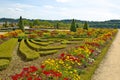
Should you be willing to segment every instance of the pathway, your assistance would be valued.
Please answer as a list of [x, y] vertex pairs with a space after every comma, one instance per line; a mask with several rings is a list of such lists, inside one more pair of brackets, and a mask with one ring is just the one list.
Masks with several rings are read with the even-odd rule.
[[108, 52], [103, 60], [100, 64], [100, 65], [93, 76], [91, 80], [120, 80], [120, 28], [119, 31], [116, 37], [109, 50], [108, 51]]

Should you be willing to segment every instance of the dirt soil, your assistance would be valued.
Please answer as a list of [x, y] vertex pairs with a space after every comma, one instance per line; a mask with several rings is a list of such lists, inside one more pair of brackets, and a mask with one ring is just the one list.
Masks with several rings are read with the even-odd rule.
[[96, 71], [95, 72], [91, 80], [120, 80], [120, 28], [116, 37], [109, 50], [108, 51], [108, 52], [103, 60]]

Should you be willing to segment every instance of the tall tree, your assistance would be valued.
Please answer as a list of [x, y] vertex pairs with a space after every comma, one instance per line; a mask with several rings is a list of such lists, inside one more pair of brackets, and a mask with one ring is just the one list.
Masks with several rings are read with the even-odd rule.
[[88, 24], [89, 23], [85, 22], [83, 28], [83, 29], [88, 30]]
[[8, 26], [8, 22], [6, 20], [5, 23], [3, 25], [4, 28], [7, 28]]
[[71, 24], [70, 31], [76, 32], [76, 29], [75, 20], [73, 19]]
[[20, 29], [24, 32], [24, 27], [22, 17], [21, 15], [19, 21], [18, 25]]
[[76, 24], [76, 28], [79, 28], [79, 26], [80, 25]]
[[57, 21], [56, 28], [57, 29], [59, 29], [59, 23]]

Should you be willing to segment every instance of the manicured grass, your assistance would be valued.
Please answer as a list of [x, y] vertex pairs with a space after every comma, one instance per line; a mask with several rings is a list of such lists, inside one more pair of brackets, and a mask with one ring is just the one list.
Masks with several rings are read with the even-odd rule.
[[108, 44], [104, 47], [99, 55], [96, 59], [94, 63], [95, 64], [93, 64], [89, 66], [85, 69], [85, 73], [80, 75], [82, 80], [91, 80], [91, 78], [95, 71], [99, 66], [100, 62], [102, 61], [106, 54], [113, 41], [115, 37], [108, 43], [110, 44]]
[[0, 59], [9, 59], [9, 61], [12, 57], [12, 53], [17, 43], [17, 39], [13, 38], [5, 42], [0, 45]]
[[10, 61], [6, 59], [0, 59], [0, 70], [3, 70], [4, 69], [9, 65]]
[[33, 60], [39, 57], [39, 53], [34, 50], [30, 49], [25, 43], [24, 39], [23, 39], [20, 44], [19, 50], [22, 55], [24, 56], [25, 60]]

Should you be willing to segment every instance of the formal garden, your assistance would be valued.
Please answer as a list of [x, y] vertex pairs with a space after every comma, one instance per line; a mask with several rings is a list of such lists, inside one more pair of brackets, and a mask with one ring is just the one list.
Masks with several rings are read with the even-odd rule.
[[[107, 51], [111, 44], [114, 39], [117, 32], [117, 29], [111, 29], [95, 28], [91, 28], [87, 29], [77, 28], [78, 29], [74, 32], [75, 31], [63, 30], [50, 30], [52, 31], [46, 30], [34, 30], [34, 29], [22, 31], [23, 30], [17, 30], [5, 33], [5, 34], [0, 35], [0, 76], [2, 80], [90, 80], [91, 77], [95, 70]], [[12, 72], [9, 72], [9, 67], [12, 66], [10, 69], [11, 69]], [[12, 70], [16, 70], [14, 71], [13, 72]], [[14, 66], [18, 66], [16, 67], [14, 67]]]

